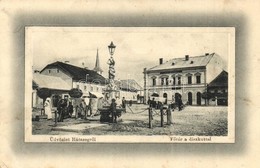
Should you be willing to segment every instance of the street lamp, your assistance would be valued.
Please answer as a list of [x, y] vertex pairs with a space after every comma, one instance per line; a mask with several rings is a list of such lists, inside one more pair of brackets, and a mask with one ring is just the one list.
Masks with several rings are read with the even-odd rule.
[[113, 43], [112, 40], [109, 46], [108, 45], [109, 52], [111, 56], [113, 55], [116, 47]]

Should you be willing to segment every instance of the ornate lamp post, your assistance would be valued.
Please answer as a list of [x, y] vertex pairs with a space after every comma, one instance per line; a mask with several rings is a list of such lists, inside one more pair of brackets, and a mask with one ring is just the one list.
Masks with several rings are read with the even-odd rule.
[[113, 92], [116, 92], [117, 89], [116, 88], [114, 81], [115, 76], [115, 72], [114, 65], [115, 67], [115, 62], [113, 58], [113, 55], [115, 51], [116, 46], [115, 46], [112, 41], [108, 47], [110, 55], [110, 59], [109, 57], [107, 64], [109, 65], [109, 69], [108, 73], [109, 77], [109, 83], [107, 89], [110, 93], [110, 98], [115, 98], [115, 94], [114, 96]]

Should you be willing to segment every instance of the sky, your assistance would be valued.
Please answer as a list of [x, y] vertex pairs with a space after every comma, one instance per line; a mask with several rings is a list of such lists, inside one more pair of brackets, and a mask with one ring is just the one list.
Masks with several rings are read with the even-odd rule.
[[163, 58], [164, 62], [173, 58], [184, 57], [185, 55], [196, 56], [202, 55], [206, 53], [217, 53], [228, 65], [228, 58], [230, 54], [230, 29], [224, 28], [167, 28], [131, 27], [126, 28], [118, 27], [96, 28], [90, 27], [31, 27], [26, 30], [26, 52], [33, 61], [33, 69], [41, 70], [48, 64], [58, 61], [67, 61], [71, 64], [82, 67], [82, 63], [90, 69], [94, 68], [96, 59], [97, 49], [99, 50], [99, 58], [101, 67], [104, 71], [102, 75], [108, 77], [108, 66], [107, 61], [110, 56], [108, 46], [112, 40], [116, 47], [114, 55], [116, 75], [116, 79], [135, 79], [143, 87], [143, 68], [150, 68], [159, 64], [159, 58]]

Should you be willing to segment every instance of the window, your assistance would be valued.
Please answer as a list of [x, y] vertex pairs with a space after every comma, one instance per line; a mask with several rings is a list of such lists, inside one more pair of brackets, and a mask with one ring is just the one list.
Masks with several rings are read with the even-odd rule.
[[156, 84], [156, 79], [154, 77], [153, 79], [152, 83], [153, 81], [153, 86], [157, 85]]
[[176, 81], [174, 76], [173, 79], [173, 85], [176, 85]]
[[164, 85], [164, 78], [161, 78], [161, 85]]
[[166, 85], [170, 84], [169, 83], [169, 79], [168, 78], [164, 78], [166, 79]]
[[196, 76], [196, 83], [201, 83], [201, 76]]
[[87, 90], [87, 86], [84, 86], [84, 90]]
[[192, 84], [192, 76], [188, 76], [188, 84]]
[[182, 84], [181, 83], [181, 77], [178, 77], [178, 85]]
[[97, 90], [98, 93], [99, 89], [98, 86], [96, 90]]
[[51, 73], [51, 70], [49, 70], [49, 73]]
[[91, 85], [91, 91], [93, 91], [93, 87]]
[[57, 69], [57, 73], [59, 73], [59, 69]]

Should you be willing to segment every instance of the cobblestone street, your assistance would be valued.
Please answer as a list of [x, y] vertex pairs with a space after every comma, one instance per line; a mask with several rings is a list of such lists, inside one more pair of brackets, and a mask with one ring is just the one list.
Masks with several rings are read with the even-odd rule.
[[64, 122], [58, 122], [56, 127], [52, 120], [33, 121], [33, 134], [38, 134], [59, 135], [68, 134], [72, 135], [76, 134], [91, 135], [174, 135], [193, 136], [197, 135], [204, 136], [226, 136], [228, 132], [227, 131], [227, 107], [220, 106], [216, 107], [190, 106], [186, 107], [183, 111], [173, 111], [173, 120], [174, 124], [172, 126], [166, 125], [166, 116], [164, 116], [164, 127], [161, 127], [160, 123], [160, 119], [159, 110], [157, 110], [154, 116], [153, 125], [152, 129], [148, 128], [148, 113], [147, 106], [143, 105], [132, 105], [131, 110], [127, 107], [127, 112], [122, 114], [122, 121], [117, 123], [99, 123], [99, 116], [95, 116], [94, 118], [89, 118], [89, 120], [85, 120], [72, 118], [65, 119]]

